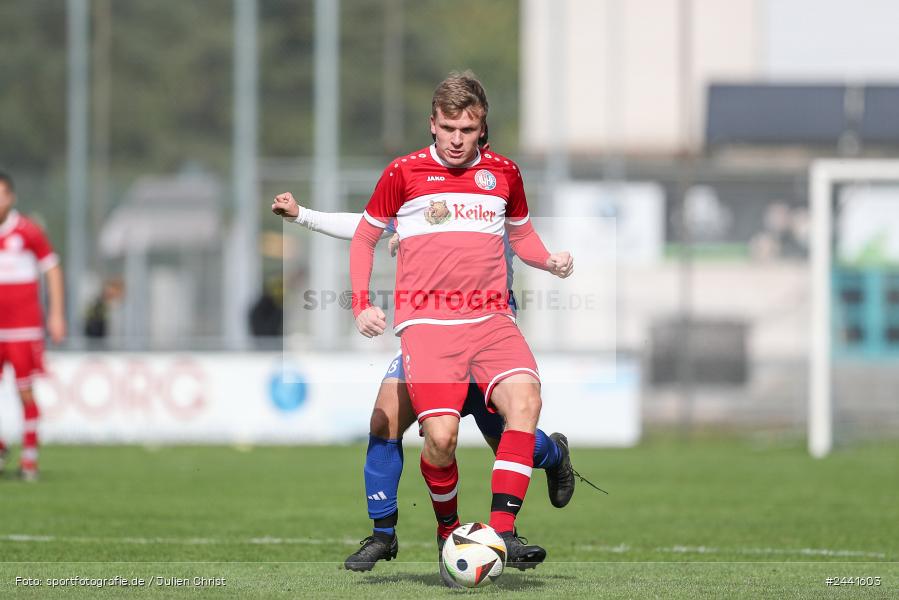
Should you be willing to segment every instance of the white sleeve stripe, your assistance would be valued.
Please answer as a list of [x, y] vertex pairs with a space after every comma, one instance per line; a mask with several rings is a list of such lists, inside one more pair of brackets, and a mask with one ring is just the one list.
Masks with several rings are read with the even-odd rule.
[[529, 467], [520, 463], [502, 460], [496, 460], [494, 464], [493, 470], [504, 470], [516, 472], [530, 478], [532, 474], [532, 467]]
[[455, 487], [449, 493], [443, 494], [435, 494], [429, 490], [429, 494], [434, 501], [441, 502], [445, 502], [450, 500], [457, 496], [458, 489], [458, 482]]
[[509, 218], [508, 223], [513, 226], [519, 226], [525, 224], [529, 219], [529, 214], [523, 218], [519, 220], [514, 220], [510, 219]]
[[51, 253], [42, 259], [38, 261], [38, 266], [40, 270], [44, 273], [48, 271], [59, 264], [59, 258], [57, 254]]
[[36, 341], [43, 340], [44, 334], [41, 327], [28, 327], [26, 328], [22, 328], [6, 329], [0, 328], [0, 342]]
[[383, 229], [386, 228], [387, 224], [382, 222], [368, 214], [367, 211], [363, 211], [363, 216], [365, 220], [374, 226], [378, 227]]

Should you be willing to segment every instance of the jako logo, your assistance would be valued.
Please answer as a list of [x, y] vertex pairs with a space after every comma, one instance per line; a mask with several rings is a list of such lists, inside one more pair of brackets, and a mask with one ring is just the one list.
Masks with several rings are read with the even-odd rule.
[[441, 181], [445, 181], [445, 177], [444, 176], [440, 176], [430, 175], [427, 179], [428, 182]]

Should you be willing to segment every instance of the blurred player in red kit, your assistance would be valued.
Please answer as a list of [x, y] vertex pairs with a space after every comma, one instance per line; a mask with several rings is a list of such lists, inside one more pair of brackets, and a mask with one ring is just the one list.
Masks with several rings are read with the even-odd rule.
[[[38, 441], [37, 430], [39, 414], [33, 391], [33, 377], [43, 373], [44, 326], [39, 294], [40, 274], [46, 275], [48, 298], [47, 331], [55, 344], [61, 343], [66, 336], [66, 323], [64, 313], [64, 279], [59, 259], [41, 228], [15, 210], [16, 197], [13, 179], [8, 175], [0, 172], [0, 377], [7, 362], [11, 365], [22, 404], [24, 417], [24, 429], [19, 473], [25, 481], [36, 481], [38, 471]], [[8, 450], [0, 439], [0, 471], [5, 466]]]

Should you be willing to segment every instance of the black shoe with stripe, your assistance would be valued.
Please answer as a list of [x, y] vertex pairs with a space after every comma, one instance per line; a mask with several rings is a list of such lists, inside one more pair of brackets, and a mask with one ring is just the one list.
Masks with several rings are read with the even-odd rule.
[[506, 546], [507, 552], [506, 566], [522, 570], [532, 569], [545, 560], [546, 556], [546, 550], [538, 545], [529, 545], [527, 539], [519, 536], [514, 532], [504, 532], [499, 534]]
[[344, 565], [347, 570], [362, 572], [372, 570], [376, 562], [383, 559], [389, 561], [396, 557], [398, 553], [398, 539], [396, 535], [390, 537], [386, 535], [376, 535], [369, 536], [360, 542], [362, 547], [346, 559]]
[[571, 464], [569, 447], [566, 436], [557, 432], [548, 436], [557, 445], [561, 453], [561, 460], [557, 466], [546, 470], [547, 483], [549, 498], [553, 506], [561, 508], [567, 505], [572, 498], [575, 488], [575, 474]]

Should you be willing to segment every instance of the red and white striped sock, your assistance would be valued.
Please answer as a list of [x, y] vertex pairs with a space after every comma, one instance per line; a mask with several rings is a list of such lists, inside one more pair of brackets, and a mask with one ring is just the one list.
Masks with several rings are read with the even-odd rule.
[[513, 531], [516, 516], [524, 500], [530, 480], [533, 464], [533, 455], [535, 443], [535, 434], [514, 430], [506, 430], [501, 437], [492, 473], [492, 488], [493, 496], [489, 525], [499, 533]]
[[457, 464], [454, 459], [451, 465], [444, 467], [438, 467], [428, 463], [422, 455], [420, 463], [421, 470], [431, 497], [433, 506], [438, 523], [438, 535], [442, 538], [446, 539], [452, 531], [460, 525], [458, 517], [458, 473]]
[[24, 404], [24, 427], [20, 465], [23, 471], [32, 471], [37, 469], [38, 459], [38, 437], [37, 430], [39, 418], [39, 410], [37, 404], [33, 402]]

